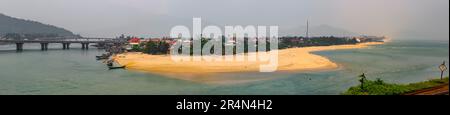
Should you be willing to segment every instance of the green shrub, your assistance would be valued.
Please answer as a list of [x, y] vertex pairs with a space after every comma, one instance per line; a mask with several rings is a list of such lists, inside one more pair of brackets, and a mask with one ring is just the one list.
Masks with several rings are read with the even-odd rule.
[[382, 80], [381, 79], [377, 79], [374, 81], [367, 80], [364, 84], [364, 90], [361, 89], [361, 85], [351, 87], [345, 92], [341, 94], [346, 95], [399, 95], [411, 92], [418, 90], [437, 86], [450, 83], [449, 82], [449, 78], [448, 77], [442, 80], [438, 79], [436, 79], [423, 82], [409, 84], [405, 85], [399, 84], [394, 84], [386, 83]]

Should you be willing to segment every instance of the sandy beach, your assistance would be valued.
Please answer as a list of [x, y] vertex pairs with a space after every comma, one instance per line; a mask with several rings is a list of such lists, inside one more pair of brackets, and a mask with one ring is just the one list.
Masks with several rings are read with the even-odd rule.
[[[126, 69], [142, 71], [159, 74], [171, 73], [172, 74], [180, 73], [187, 74], [210, 74], [228, 72], [258, 72], [261, 64], [267, 63], [268, 62], [248, 61], [239, 61], [234, 62], [226, 61], [218, 62], [196, 61], [189, 61], [177, 62], [173, 61], [170, 55], [149, 55], [141, 53], [127, 53], [123, 54], [120, 54], [113, 57], [118, 64], [126, 66]], [[313, 54], [310, 52], [347, 49], [364, 48], [368, 47], [372, 45], [376, 45], [383, 44], [382, 42], [372, 42], [368, 43], [364, 43], [353, 45], [320, 46], [314, 47], [294, 48], [279, 50], [278, 63], [278, 67], [277, 71], [316, 71], [337, 69], [339, 66], [335, 63], [325, 57]]]

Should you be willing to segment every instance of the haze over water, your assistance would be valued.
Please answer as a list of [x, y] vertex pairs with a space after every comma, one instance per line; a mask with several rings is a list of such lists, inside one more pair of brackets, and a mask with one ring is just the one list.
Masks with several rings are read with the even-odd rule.
[[24, 52], [18, 53], [14, 51], [14, 45], [0, 46], [0, 94], [114, 94], [217, 94], [266, 94], [270, 95], [291, 94], [298, 94], [302, 95], [311, 94], [339, 94], [351, 86], [358, 84], [358, 80], [357, 76], [362, 73], [367, 73], [368, 79], [372, 79], [381, 78], [387, 82], [398, 83], [409, 83], [427, 80], [434, 78], [439, 78], [439, 69], [436, 67], [444, 61], [449, 61], [449, 45], [448, 41], [393, 41], [385, 44], [362, 49], [357, 49], [319, 52], [314, 53], [324, 56], [341, 65], [340, 70], [319, 72], [289, 72], [267, 73], [232, 73], [210, 76], [226, 82], [202, 82], [202, 79], [189, 81], [158, 75], [134, 71], [122, 70], [107, 70], [106, 66], [100, 61], [95, 61], [95, 56], [105, 52], [92, 48], [86, 51], [79, 48], [75, 44], [69, 51], [65, 50], [60, 50], [60, 43], [49, 47], [53, 50], [45, 51], [40, 51], [38, 44], [33, 45], [27, 44]]
[[205, 26], [210, 25], [217, 25], [221, 27], [228, 25], [255, 25], [276, 26], [280, 26], [280, 35], [284, 32], [293, 31], [292, 35], [305, 36], [305, 31], [298, 29], [299, 28], [303, 29], [306, 24], [306, 20], [310, 20], [312, 26], [328, 25], [334, 27], [341, 28], [355, 33], [362, 34], [381, 36], [385, 35], [399, 39], [403, 38], [412, 39], [433, 39], [448, 40], [449, 34], [449, 0], [0, 0], [0, 13], [24, 19], [28, 19], [62, 27], [82, 36], [89, 37], [114, 37], [124, 34], [142, 37], [159, 37], [168, 36], [171, 28], [177, 25], [191, 25], [194, 17], [203, 18]]

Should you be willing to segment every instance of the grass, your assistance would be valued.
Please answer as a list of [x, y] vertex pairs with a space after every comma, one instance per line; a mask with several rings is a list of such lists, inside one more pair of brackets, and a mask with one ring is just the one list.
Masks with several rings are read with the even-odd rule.
[[449, 78], [447, 77], [442, 80], [438, 79], [435, 79], [417, 83], [405, 84], [407, 85], [401, 84], [395, 84], [385, 83], [382, 79], [378, 79], [374, 81], [368, 80], [366, 80], [362, 90], [361, 85], [360, 85], [349, 88], [346, 92], [342, 93], [344, 95], [399, 95], [412, 92], [417, 90], [429, 88], [449, 83]]

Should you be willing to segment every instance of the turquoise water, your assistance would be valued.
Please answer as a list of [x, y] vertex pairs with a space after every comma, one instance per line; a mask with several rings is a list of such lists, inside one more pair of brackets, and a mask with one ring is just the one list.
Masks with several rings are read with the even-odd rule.
[[[60, 49], [60, 44], [50, 45], [51, 50], [45, 52], [32, 49], [39, 49], [39, 44], [25, 44], [26, 50], [20, 53], [15, 52], [13, 45], [0, 46], [0, 94], [4, 95], [17, 94], [33, 95], [52, 94], [101, 94], [130, 94], [135, 95], [148, 94], [152, 95], [167, 94], [173, 95], [182, 94], [192, 95], [201, 94], [222, 94], [226, 95], [230, 94], [243, 95], [252, 94], [275, 95], [328, 95], [339, 94], [351, 86], [358, 84], [357, 80], [357, 76], [362, 73], [367, 73], [368, 79], [373, 79], [380, 78], [388, 82], [399, 83], [408, 83], [421, 81], [439, 77], [440, 73], [437, 67], [444, 60], [448, 62], [449, 56], [449, 45], [448, 41], [444, 42], [430, 41], [394, 41], [386, 44], [363, 49], [357, 49], [319, 52], [314, 53], [327, 57], [342, 66], [339, 70], [323, 72], [300, 72], [264, 73], [234, 73], [200, 77], [196, 80], [190, 81], [169, 77], [134, 71], [120, 70], [107, 70], [103, 63], [95, 60], [94, 56], [102, 54], [104, 51], [93, 49], [87, 50], [82, 50], [75, 43], [70, 51]], [[213, 78], [223, 82], [200, 82], [205, 78]]]

